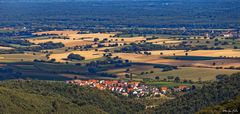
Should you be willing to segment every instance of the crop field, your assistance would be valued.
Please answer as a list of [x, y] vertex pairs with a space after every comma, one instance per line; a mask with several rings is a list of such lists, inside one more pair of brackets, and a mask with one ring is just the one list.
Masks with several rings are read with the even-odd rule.
[[87, 34], [70, 34], [67, 36], [71, 39], [75, 39], [74, 38], [76, 39], [85, 38], [99, 38], [101, 40], [105, 38], [109, 38], [115, 35], [115, 33], [91, 33]]
[[76, 34], [80, 31], [67, 30], [63, 30], [65, 31], [51, 31], [37, 32], [32, 34], [39, 35], [45, 35], [49, 34], [50, 35], [51, 34], [63, 36], [68, 36], [70, 34]]
[[50, 42], [50, 41], [54, 43], [62, 43], [67, 47], [81, 46], [93, 44], [93, 42], [86, 41], [80, 40], [65, 39], [30, 39], [27, 41], [37, 44], [43, 43]]
[[19, 62], [26, 61], [31, 62], [35, 59], [39, 59], [46, 60], [46, 58], [44, 54], [40, 53], [34, 53], [36, 54], [30, 53], [25, 53], [23, 54], [0, 54], [0, 61], [1, 63], [10, 62]]
[[15, 48], [10, 47], [0, 46], [0, 50], [10, 50]]
[[84, 57], [85, 57], [86, 60], [94, 59], [101, 58], [103, 56], [103, 52], [98, 52], [91, 50], [93, 51], [74, 51], [62, 53], [56, 54], [51, 54], [50, 58], [55, 59], [56, 59], [56, 61], [60, 62], [64, 62], [67, 57], [70, 53], [78, 54]]
[[44, 32], [38, 32], [33, 34], [39, 35], [48, 34], [52, 34], [62, 36], [69, 38], [70, 39], [54, 38], [49, 38], [43, 37], [45, 38], [40, 38], [28, 39], [28, 41], [36, 44], [43, 43], [45, 43], [51, 41], [55, 43], [62, 43], [67, 47], [81, 46], [93, 44], [94, 43], [94, 39], [97, 38], [101, 41], [102, 40], [107, 39], [107, 42], [109, 42], [105, 44], [107, 45], [110, 43], [120, 43], [124, 44], [125, 43], [129, 44], [133, 42], [140, 42], [146, 40], [146, 38], [142, 37], [123, 37], [125, 38], [112, 37], [117, 33], [90, 33], [82, 34], [78, 34], [77, 35], [78, 31], [48, 31]]
[[139, 77], [149, 77], [156, 78], [154, 77], [159, 76], [161, 80], [162, 79], [166, 78], [167, 80], [167, 76], [172, 76], [177, 77], [177, 76], [184, 80], [184, 79], [188, 80], [197, 81], [202, 80], [200, 81], [204, 81], [215, 80], [216, 79], [216, 75], [223, 74], [230, 74], [240, 72], [237, 70], [230, 70], [220, 69], [204, 68], [185, 67], [181, 67], [177, 70], [175, 70], [163, 72], [156, 72], [152, 74], [148, 75], [143, 75]]
[[153, 51], [148, 51], [152, 53], [152, 55], [160, 55], [160, 53], [163, 53], [163, 56], [173, 56], [174, 53], [177, 56], [185, 56], [185, 55], [187, 52], [189, 56], [200, 56], [215, 57], [221, 57], [219, 56], [226, 57], [240, 57], [240, 50], [226, 49], [222, 50], [202, 50], [190, 51], [186, 52], [185, 50], [169, 50]]
[[[158, 55], [145, 55], [141, 54], [125, 53], [115, 53], [114, 56], [117, 56], [123, 59], [127, 59], [133, 62], [145, 63], [160, 64], [164, 64], [178, 66], [183, 66], [204, 67], [213, 67], [211, 68], [220, 67], [227, 67], [234, 66], [238, 67], [240, 66], [240, 62], [239, 59], [216, 59], [212, 58], [209, 60], [203, 60], [205, 59], [197, 60], [197, 61], [193, 59], [192, 61], [191, 58], [187, 60], [183, 60], [169, 59], [171, 58], [167, 59], [165, 58], [160, 56], [160, 54]], [[210, 57], [206, 57], [202, 56], [204, 58], [208, 58]], [[213, 66], [213, 63], [217, 64]], [[218, 57], [220, 56], [215, 56]], [[197, 57], [200, 58], [202, 57]], [[181, 53], [181, 50], [180, 51]]]
[[166, 39], [159, 38], [158, 39], [148, 40], [145, 42], [149, 42], [155, 44], [178, 44], [182, 42], [183, 41], [177, 40], [168, 39], [164, 38]]
[[[44, 36], [37, 36], [33, 38], [27, 38], [28, 42], [34, 43], [34, 45], [24, 46], [16, 46], [12, 49], [31, 47], [37, 46], [41, 43], [45, 43], [50, 41], [54, 43], [63, 43], [66, 47], [50, 49], [43, 49], [38, 52], [26, 51], [22, 54], [0, 54], [0, 63], [23, 62], [31, 62], [36, 59], [48, 62], [52, 59], [57, 60], [54, 62], [61, 62], [58, 64], [73, 64], [80, 63], [81, 65], [95, 61], [108, 61], [108, 59], [102, 56], [107, 53], [113, 54], [110, 58], [118, 57], [122, 60], [128, 60], [130, 62], [145, 64], [152, 64], [150, 65], [136, 65], [119, 67], [107, 66], [111, 69], [106, 69], [101, 72], [117, 76], [124, 79], [130, 72], [135, 80], [142, 80], [145, 78], [154, 78], [159, 75], [162, 79], [168, 76], [178, 76], [182, 79], [197, 81], [200, 79], [204, 81], [213, 80], [217, 74], [229, 74], [237, 72], [239, 71], [227, 69], [233, 66], [236, 68], [240, 67], [240, 49], [227, 48], [220, 50], [202, 50], [202, 49], [194, 51], [178, 50], [166, 50], [146, 51], [152, 53], [150, 54], [143, 54], [145, 51], [141, 51], [141, 54], [133, 52], [129, 53], [119, 52], [114, 51], [120, 48], [130, 46], [130, 45], [135, 46], [136, 50], [139, 48], [137, 44], [143, 44], [145, 47], [150, 45], [144, 45], [145, 42], [153, 44], [150, 50], [155, 50], [153, 45], [162, 45], [171, 47], [172, 45], [176, 46], [180, 45], [183, 41], [190, 45], [194, 46], [203, 44], [205, 45], [207, 40], [211, 40], [209, 45], [213, 45], [215, 41], [212, 39], [205, 39], [201, 36], [173, 36], [175, 37], [156, 35], [151, 36], [149, 35], [145, 36], [141, 35], [123, 35], [120, 37], [116, 35], [118, 33], [89, 33], [79, 34], [79, 31], [65, 30], [67, 31], [54, 31], [38, 32], [33, 34]], [[40, 72], [34, 74], [24, 70], [36, 70], [36, 68], [31, 66], [22, 66], [16, 65], [15, 67], [21, 68], [28, 76], [39, 77], [42, 75], [47, 75], [53, 78], [53, 74], [44, 74]], [[63, 72], [59, 72], [58, 76], [62, 78], [90, 78], [81, 74], [74, 74]], [[153, 66], [158, 64], [174, 66], [178, 66], [180, 68], [176, 70], [162, 72], [163, 68], [154, 68]], [[72, 53], [85, 57], [85, 60], [68, 60], [67, 56]], [[218, 38], [221, 41], [233, 42], [231, 40]], [[156, 39], [147, 39], [154, 36], [160, 37]], [[7, 47], [1, 46], [2, 50], [7, 49]], [[85, 48], [86, 45], [91, 45], [92, 47]], [[105, 77], [90, 75], [93, 77], [99, 77], [103, 78]], [[45, 57], [49, 53], [49, 58]], [[12, 46], [17, 44], [9, 44]], [[216, 69], [217, 67], [221, 67], [220, 69]], [[48, 72], [48, 69], [43, 70]], [[98, 37], [98, 40], [94, 39]], [[193, 72], [199, 72], [197, 74]], [[75, 47], [80, 46], [82, 47]]]
[[41, 35], [50, 34], [48, 35], [52, 34], [56, 35], [70, 37], [68, 38], [72, 39], [76, 38], [74, 39], [85, 38], [101, 38], [99, 39], [107, 38], [111, 37], [115, 35], [115, 33], [89, 33], [83, 34], [79, 34], [77, 33], [81, 31], [64, 30], [66, 31], [49, 31], [41, 32], [33, 33], [37, 35]]
[[[181, 80], [203, 81], [205, 81], [215, 80], [217, 75], [222, 74], [226, 74], [228, 75], [234, 73], [240, 72], [240, 71], [236, 70], [222, 69], [204, 68], [194, 67], [180, 67], [176, 70], [166, 71], [162, 71], [162, 69], [160, 68], [154, 68], [153, 65], [132, 65], [132, 66], [124, 68], [117, 69], [113, 69], [106, 71], [108, 73], [115, 74], [120, 77], [125, 79], [125, 75], [131, 73], [134, 79], [139, 80], [139, 79], [148, 78], [153, 78], [153, 79], [157, 76], [161, 77], [160, 78], [160, 80], [167, 79], [168, 76], [180, 77]], [[127, 70], [128, 68], [128, 72]]]
[[146, 84], [159, 87], [165, 86], [170, 87], [181, 86], [185, 85], [183, 86], [191, 86], [191, 84], [185, 83], [181, 83], [167, 82], [147, 82]]
[[[150, 71], [148, 72], [153, 71], [159, 71], [162, 69], [158, 68], [153, 68], [153, 66], [151, 65], [132, 65], [132, 66], [125, 68], [115, 69], [107, 70], [106, 72], [108, 73], [115, 74], [120, 77], [125, 77], [125, 74], [131, 73], [135, 76], [139, 75], [141, 72], [146, 71]], [[125, 71], [128, 69], [129, 69], [129, 71]]]

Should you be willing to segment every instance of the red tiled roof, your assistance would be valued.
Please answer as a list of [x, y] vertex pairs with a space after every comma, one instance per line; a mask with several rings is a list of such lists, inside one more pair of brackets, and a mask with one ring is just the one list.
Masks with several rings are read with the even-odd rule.
[[168, 87], [164, 87], [166, 86], [162, 87], [161, 86], [161, 90], [166, 90], [164, 91], [168, 90]]
[[180, 84], [179, 89], [184, 89], [188, 88], [188, 86], [182, 85], [181, 86]]

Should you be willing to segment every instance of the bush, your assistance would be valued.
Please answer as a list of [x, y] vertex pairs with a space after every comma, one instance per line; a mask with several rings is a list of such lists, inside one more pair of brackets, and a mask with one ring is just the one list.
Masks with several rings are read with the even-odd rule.
[[72, 54], [69, 54], [67, 58], [71, 60], [85, 60], [85, 57], [82, 56], [78, 54], [70, 53]]

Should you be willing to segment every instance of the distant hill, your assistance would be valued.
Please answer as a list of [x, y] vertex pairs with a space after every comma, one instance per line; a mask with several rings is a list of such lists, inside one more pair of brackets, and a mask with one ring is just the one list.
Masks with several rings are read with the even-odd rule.
[[79, 0], [0, 0], [0, 2], [66, 2], [77, 1], [81, 1]]
[[[62, 82], [35, 81], [4, 81], [0, 83], [0, 109], [1, 113], [17, 113], [24, 114], [28, 113], [47, 114], [55, 113], [74, 114], [96, 114], [113, 113], [111, 114], [117, 113], [119, 114], [129, 112], [127, 113], [135, 112], [133, 107], [130, 109], [131, 106], [126, 103], [122, 101], [117, 97], [105, 91], [101, 91], [96, 89], [90, 88], [80, 87], [73, 85], [68, 85]], [[135, 106], [140, 106], [139, 104]]]
[[[240, 10], [239, 6], [240, 0], [0, 0], [1, 4], [0, 3], [1, 10], [0, 27], [10, 26], [13, 27], [23, 27], [46, 30], [65, 29], [91, 29], [89, 30], [100, 28], [133, 28], [137, 27], [150, 28], [180, 28], [184, 27], [189, 28], [233, 28], [239, 26]], [[2, 2], [9, 2], [16, 3], [18, 4], [4, 3]], [[41, 4], [38, 2], [45, 2], [48, 4]], [[147, 32], [145, 33], [149, 34], [151, 33]]]
[[38, 3], [43, 2], [71, 2], [86, 1], [126, 1], [124, 0], [0, 0], [0, 4], [2, 2], [40, 2]]

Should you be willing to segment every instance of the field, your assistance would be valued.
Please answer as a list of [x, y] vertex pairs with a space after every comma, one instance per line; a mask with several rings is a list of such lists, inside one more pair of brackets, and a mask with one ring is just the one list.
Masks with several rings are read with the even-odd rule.
[[[120, 77], [125, 77], [125, 74], [133, 73], [133, 78], [136, 79], [151, 78], [155, 79], [156, 75], [160, 77], [160, 80], [167, 79], [168, 76], [180, 77], [181, 80], [185, 80], [200, 81], [198, 80], [205, 81], [214, 80], [216, 79], [216, 75], [222, 74], [226, 74], [231, 75], [229, 74], [240, 72], [240, 71], [236, 70], [218, 69], [207, 68], [189, 67], [180, 67], [176, 70], [166, 71], [163, 72], [161, 68], [155, 68], [151, 65], [133, 65], [130, 67], [118, 69], [113, 69], [106, 71], [109, 73], [116, 74]], [[126, 71], [126, 69], [129, 69], [129, 71]]]
[[[129, 62], [147, 64], [153, 64], [151, 65], [137, 65], [117, 67], [117, 62], [115, 65], [111, 66], [106, 65], [101, 68], [102, 72], [116, 76], [125, 79], [127, 74], [132, 73], [134, 80], [142, 80], [145, 78], [154, 78], [159, 75], [161, 78], [165, 78], [168, 76], [178, 76], [182, 79], [197, 81], [200, 79], [204, 81], [210, 80], [214, 80], [217, 74], [229, 74], [237, 72], [239, 70], [232, 70], [226, 69], [233, 66], [236, 68], [240, 67], [239, 54], [240, 56], [240, 50], [236, 49], [228, 48], [220, 50], [202, 50], [202, 49], [193, 51], [179, 50], [162, 50], [146, 51], [152, 53], [148, 55], [143, 53], [146, 52], [141, 50], [141, 54], [133, 52], [131, 53], [115, 52], [114, 50], [129, 46], [133, 43], [137, 44], [152, 43], [152, 45], [162, 45], [166, 46], [181, 45], [183, 41], [190, 45], [194, 46], [198, 45], [197, 40], [204, 44], [205, 40], [202, 36], [175, 36], [173, 37], [165, 35], [155, 35], [159, 38], [155, 39], [150, 39], [156, 36], [154, 35], [149, 35], [145, 36], [137, 35], [130, 35], [116, 36], [117, 32], [113, 33], [89, 33], [79, 34], [79, 31], [65, 30], [67, 31], [54, 31], [38, 32], [33, 34], [40, 35], [47, 35], [45, 36], [38, 36], [31, 38], [26, 39], [30, 42], [35, 43], [29, 47], [36, 46], [41, 43], [45, 43], [51, 41], [54, 43], [62, 43], [66, 46], [60, 48], [43, 50], [39, 52], [24, 52], [24, 54], [0, 54], [0, 62], [4, 63], [17, 62], [30, 62], [36, 59], [46, 61], [53, 59], [60, 64], [74, 64], [78, 63], [85, 64], [95, 61], [107, 61], [106, 57], [102, 57], [105, 54], [111, 53], [113, 55], [109, 58], [113, 59], [117, 57], [122, 60], [129, 60]], [[66, 78], [89, 78], [88, 76], [80, 74], [74, 74], [61, 72], [57, 75]], [[153, 66], [159, 64], [163, 65], [178, 66], [180, 69], [162, 72], [163, 68], [153, 68]], [[72, 53], [77, 54], [85, 57], [85, 60], [80, 61], [78, 60], [68, 60], [67, 56]], [[29, 76], [33, 75], [38, 77], [44, 74], [40, 72], [36, 74], [32, 73], [28, 73]], [[83, 48], [87, 45], [91, 45], [91, 47]], [[30, 66], [23, 66], [26, 68], [33, 68]], [[50, 58], [45, 57], [48, 53]], [[52, 74], [46, 74], [52, 77]], [[126, 72], [127, 69], [131, 71]], [[183, 40], [182, 37], [187, 39]], [[98, 40], [94, 39], [98, 37]], [[215, 69], [220, 67], [220, 69]], [[77, 46], [81, 46], [80, 48]]]
[[163, 56], [173, 56], [174, 53], [177, 56], [185, 56], [185, 55], [187, 52], [189, 56], [200, 56], [215, 57], [221, 57], [219, 56], [226, 57], [240, 57], [240, 50], [226, 49], [222, 50], [204, 50], [190, 51], [186, 52], [185, 50], [169, 50], [153, 51], [148, 51], [152, 53], [152, 55], [160, 55], [161, 51], [163, 54]]
[[0, 50], [9, 50], [14, 49], [12, 47], [8, 47], [0, 46]]
[[87, 45], [91, 45], [95, 43], [94, 40], [96, 38], [97, 38], [101, 41], [105, 39], [107, 40], [107, 42], [103, 44], [107, 46], [110, 44], [113, 44], [118, 43], [123, 45], [124, 43], [129, 44], [133, 42], [140, 42], [146, 40], [146, 38], [142, 37], [126, 37], [122, 38], [114, 37], [116, 33], [94, 33], [78, 34], [78, 31], [48, 31], [44, 32], [38, 32], [33, 34], [38, 35], [49, 35], [54, 34], [52, 35], [57, 35], [65, 37], [69, 38], [68, 39], [60, 38], [45, 38], [47, 37], [41, 38], [32, 38], [27, 40], [35, 44], [45, 43], [51, 41], [55, 43], [62, 43], [67, 47], [82, 46]]
[[73, 51], [64, 53], [56, 54], [51, 54], [50, 58], [52, 58], [56, 59], [57, 62], [64, 62], [67, 57], [70, 53], [78, 54], [84, 57], [85, 57], [86, 61], [87, 60], [95, 59], [103, 57], [103, 52], [98, 52], [91, 50], [93, 51]]
[[80, 40], [65, 39], [30, 39], [27, 41], [37, 44], [43, 43], [50, 42], [50, 41], [54, 43], [62, 43], [67, 47], [81, 46], [93, 44], [93, 42], [86, 41]]
[[35, 59], [39, 59], [46, 60], [46, 58], [44, 54], [40, 53], [34, 53], [36, 54], [30, 53], [25, 53], [23, 54], [0, 54], [0, 62], [6, 63], [7, 61], [7, 63], [16, 62], [21, 62], [26, 61], [31, 62]]
[[187, 86], [191, 86], [191, 84], [185, 83], [181, 83], [167, 82], [147, 82], [146, 84], [158, 87], [166, 86], [169, 87], [176, 87], [184, 85]]
[[2, 68], [11, 69], [10, 71], [4, 72], [0, 72], [0, 80], [9, 79], [21, 78], [25, 79], [29, 78], [31, 79], [50, 80], [67, 80], [77, 78], [83, 78], [87, 79], [91, 78], [108, 79], [115, 79], [118, 77], [112, 76], [104, 76], [96, 74], [93, 74], [89, 73], [87, 68], [82, 66], [78, 66], [73, 64], [59, 64], [51, 63], [31, 62], [11, 62], [11, 64], [3, 63], [0, 68], [0, 70], [2, 66]]
[[203, 81], [214, 80], [216, 79], [216, 75], [223, 74], [228, 74], [228, 75], [230, 74], [240, 72], [237, 70], [231, 70], [219, 69], [203, 68], [184, 67], [180, 67], [178, 70], [174, 70], [165, 72], [158, 72], [151, 75], [153, 76], [148, 76], [154, 78], [156, 76], [160, 76], [160, 79], [167, 78], [167, 76], [175, 76], [175, 77], [177, 76], [181, 78], [182, 80], [187, 79], [185, 80], [199, 81], [199, 80]]
[[178, 40], [166, 39], [159, 38], [157, 39], [150, 40], [146, 41], [154, 44], [178, 44], [182, 42], [183, 41]]
[[[223, 56], [230, 57], [239, 57], [240, 53], [240, 51], [238, 50], [207, 50], [191, 51], [187, 52], [189, 57], [188, 58], [188, 59], [177, 60], [173, 58], [177, 58], [178, 56], [186, 58], [187, 57], [184, 57], [186, 52], [183, 50], [163, 50], [165, 51], [148, 51], [152, 53], [151, 55], [136, 54], [130, 53], [117, 53], [112, 55], [117, 56], [123, 59], [129, 59], [130, 61], [137, 62], [151, 63], [160, 64], [164, 64], [180, 66], [192, 66], [213, 67], [217, 67], [215, 66], [222, 67], [227, 67], [234, 66], [238, 67], [240, 66], [240, 62], [239, 59], [223, 59], [219, 58], [220, 56], [225, 57]], [[198, 61], [194, 60], [194, 58], [203, 58], [199, 60]], [[161, 52], [164, 54], [162, 55], [160, 55]], [[213, 64], [214, 63], [217, 65], [213, 66]], [[189, 58], [192, 56], [193, 56], [193, 58]], [[175, 56], [172, 55], [175, 54]]]
[[56, 34], [56, 35], [69, 37], [71, 39], [79, 39], [84, 38], [82, 39], [95, 38], [103, 39], [105, 38], [109, 38], [115, 35], [115, 33], [89, 33], [83, 34], [79, 34], [77, 33], [81, 31], [74, 31], [68, 30], [66, 31], [49, 31], [41, 32], [33, 33], [37, 35], [52, 34]]
[[59, 35], [66, 36], [70, 34], [76, 34], [80, 31], [65, 30], [63, 31], [51, 31], [37, 32], [32, 34], [39, 35], [43, 35], [46, 34], [44, 35], [50, 34]]

